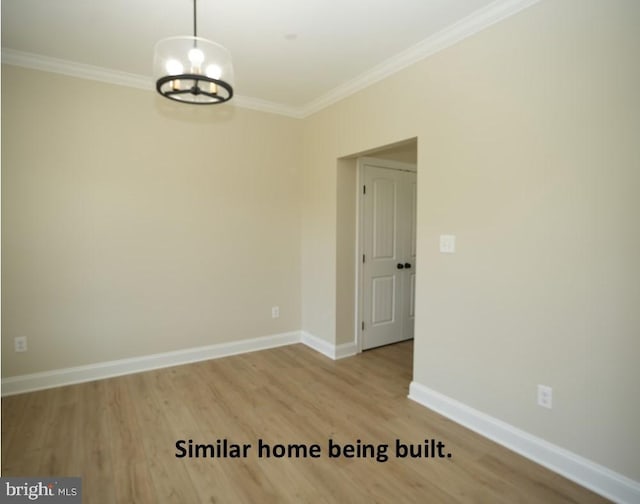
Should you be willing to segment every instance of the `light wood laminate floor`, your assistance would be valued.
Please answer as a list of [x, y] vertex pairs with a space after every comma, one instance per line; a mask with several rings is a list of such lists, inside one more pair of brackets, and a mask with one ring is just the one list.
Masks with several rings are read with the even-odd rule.
[[[82, 476], [84, 504], [306, 503], [598, 503], [606, 500], [407, 399], [412, 372], [412, 342], [404, 342], [334, 362], [300, 344], [216, 360], [2, 398], [2, 476]], [[177, 458], [176, 441], [190, 439], [199, 444], [215, 444], [218, 439], [251, 446], [245, 458]], [[318, 444], [321, 451], [320, 458], [258, 458], [257, 445], [259, 438], [272, 447], [277, 444]], [[387, 461], [378, 461], [374, 456], [329, 458], [328, 440], [340, 445], [353, 444], [389, 445]], [[423, 445], [425, 440], [441, 441], [443, 458], [395, 458], [395, 440]]]

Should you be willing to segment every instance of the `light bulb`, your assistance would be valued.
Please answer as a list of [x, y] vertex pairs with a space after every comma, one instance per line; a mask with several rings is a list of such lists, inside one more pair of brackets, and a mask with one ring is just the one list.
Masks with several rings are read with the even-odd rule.
[[195, 66], [199, 66], [203, 63], [205, 56], [203, 52], [199, 49], [195, 48], [192, 48], [188, 53], [188, 57], [191, 64]]
[[171, 59], [166, 62], [165, 66], [166, 70], [169, 75], [179, 75], [183, 73], [183, 66], [179, 61], [174, 59]]
[[213, 64], [212, 64], [207, 66], [206, 71], [206, 75], [211, 78], [216, 79], [220, 79], [220, 78], [222, 74], [222, 70], [219, 65]]

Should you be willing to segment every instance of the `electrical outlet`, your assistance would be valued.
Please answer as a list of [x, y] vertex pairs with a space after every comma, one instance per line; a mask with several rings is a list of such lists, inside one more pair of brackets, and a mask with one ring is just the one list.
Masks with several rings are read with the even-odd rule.
[[539, 384], [537, 388], [537, 404], [542, 407], [550, 409], [552, 408], [552, 388], [549, 386], [541, 385]]
[[26, 352], [27, 350], [27, 338], [23, 336], [24, 337], [15, 337], [14, 340], [14, 346], [15, 352]]
[[273, 307], [272, 308], [272, 318], [275, 318], [273, 319], [279, 318], [279, 306], [275, 306]]

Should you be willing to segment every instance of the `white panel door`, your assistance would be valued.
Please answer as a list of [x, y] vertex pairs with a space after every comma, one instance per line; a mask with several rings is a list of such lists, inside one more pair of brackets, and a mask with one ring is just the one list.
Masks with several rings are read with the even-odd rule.
[[363, 208], [362, 217], [363, 235], [363, 277], [362, 288], [364, 325], [363, 329], [362, 348], [367, 349], [413, 338], [414, 305], [413, 296], [415, 281], [415, 225], [416, 173], [365, 164], [362, 169], [363, 183]]

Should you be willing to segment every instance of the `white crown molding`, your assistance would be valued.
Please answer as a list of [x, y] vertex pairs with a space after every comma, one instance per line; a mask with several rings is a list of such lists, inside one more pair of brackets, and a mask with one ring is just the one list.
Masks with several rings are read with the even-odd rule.
[[234, 95], [232, 103], [233, 103], [240, 107], [258, 111], [272, 113], [298, 119], [303, 119], [302, 111], [299, 108], [278, 103], [240, 95]]
[[[463, 19], [354, 78], [342, 84], [303, 106], [296, 107], [249, 97], [236, 95], [233, 102], [239, 107], [301, 119], [309, 116], [377, 82], [468, 37], [539, 2], [539, 0], [496, 0], [484, 8], [480, 9]], [[151, 77], [109, 69], [3, 48], [2, 53], [2, 62], [8, 64], [102, 82], [147, 90], [153, 90]]]
[[2, 48], [2, 63], [7, 64], [80, 78], [146, 90], [152, 90], [152, 81], [150, 77], [74, 62], [6, 48]]
[[414, 381], [410, 385], [409, 398], [426, 407], [535, 462], [615, 502], [622, 504], [640, 503], [640, 482], [635, 481], [574, 453], [521, 430], [507, 423], [490, 416]]
[[[19, 51], [3, 47], [2, 52], [2, 63], [42, 71], [60, 74], [68, 76], [118, 85], [149, 91], [154, 89], [151, 76], [128, 73], [110, 69]], [[239, 107], [296, 118], [302, 118], [300, 111], [296, 108], [276, 103], [235, 94], [233, 104]]]
[[445, 28], [433, 35], [354, 78], [342, 84], [316, 99], [303, 106], [300, 111], [303, 118], [311, 115], [343, 99], [410, 66], [471, 36], [494, 24], [515, 14], [539, 2], [541, 0], [496, 0], [484, 8], [478, 10], [459, 21]]

